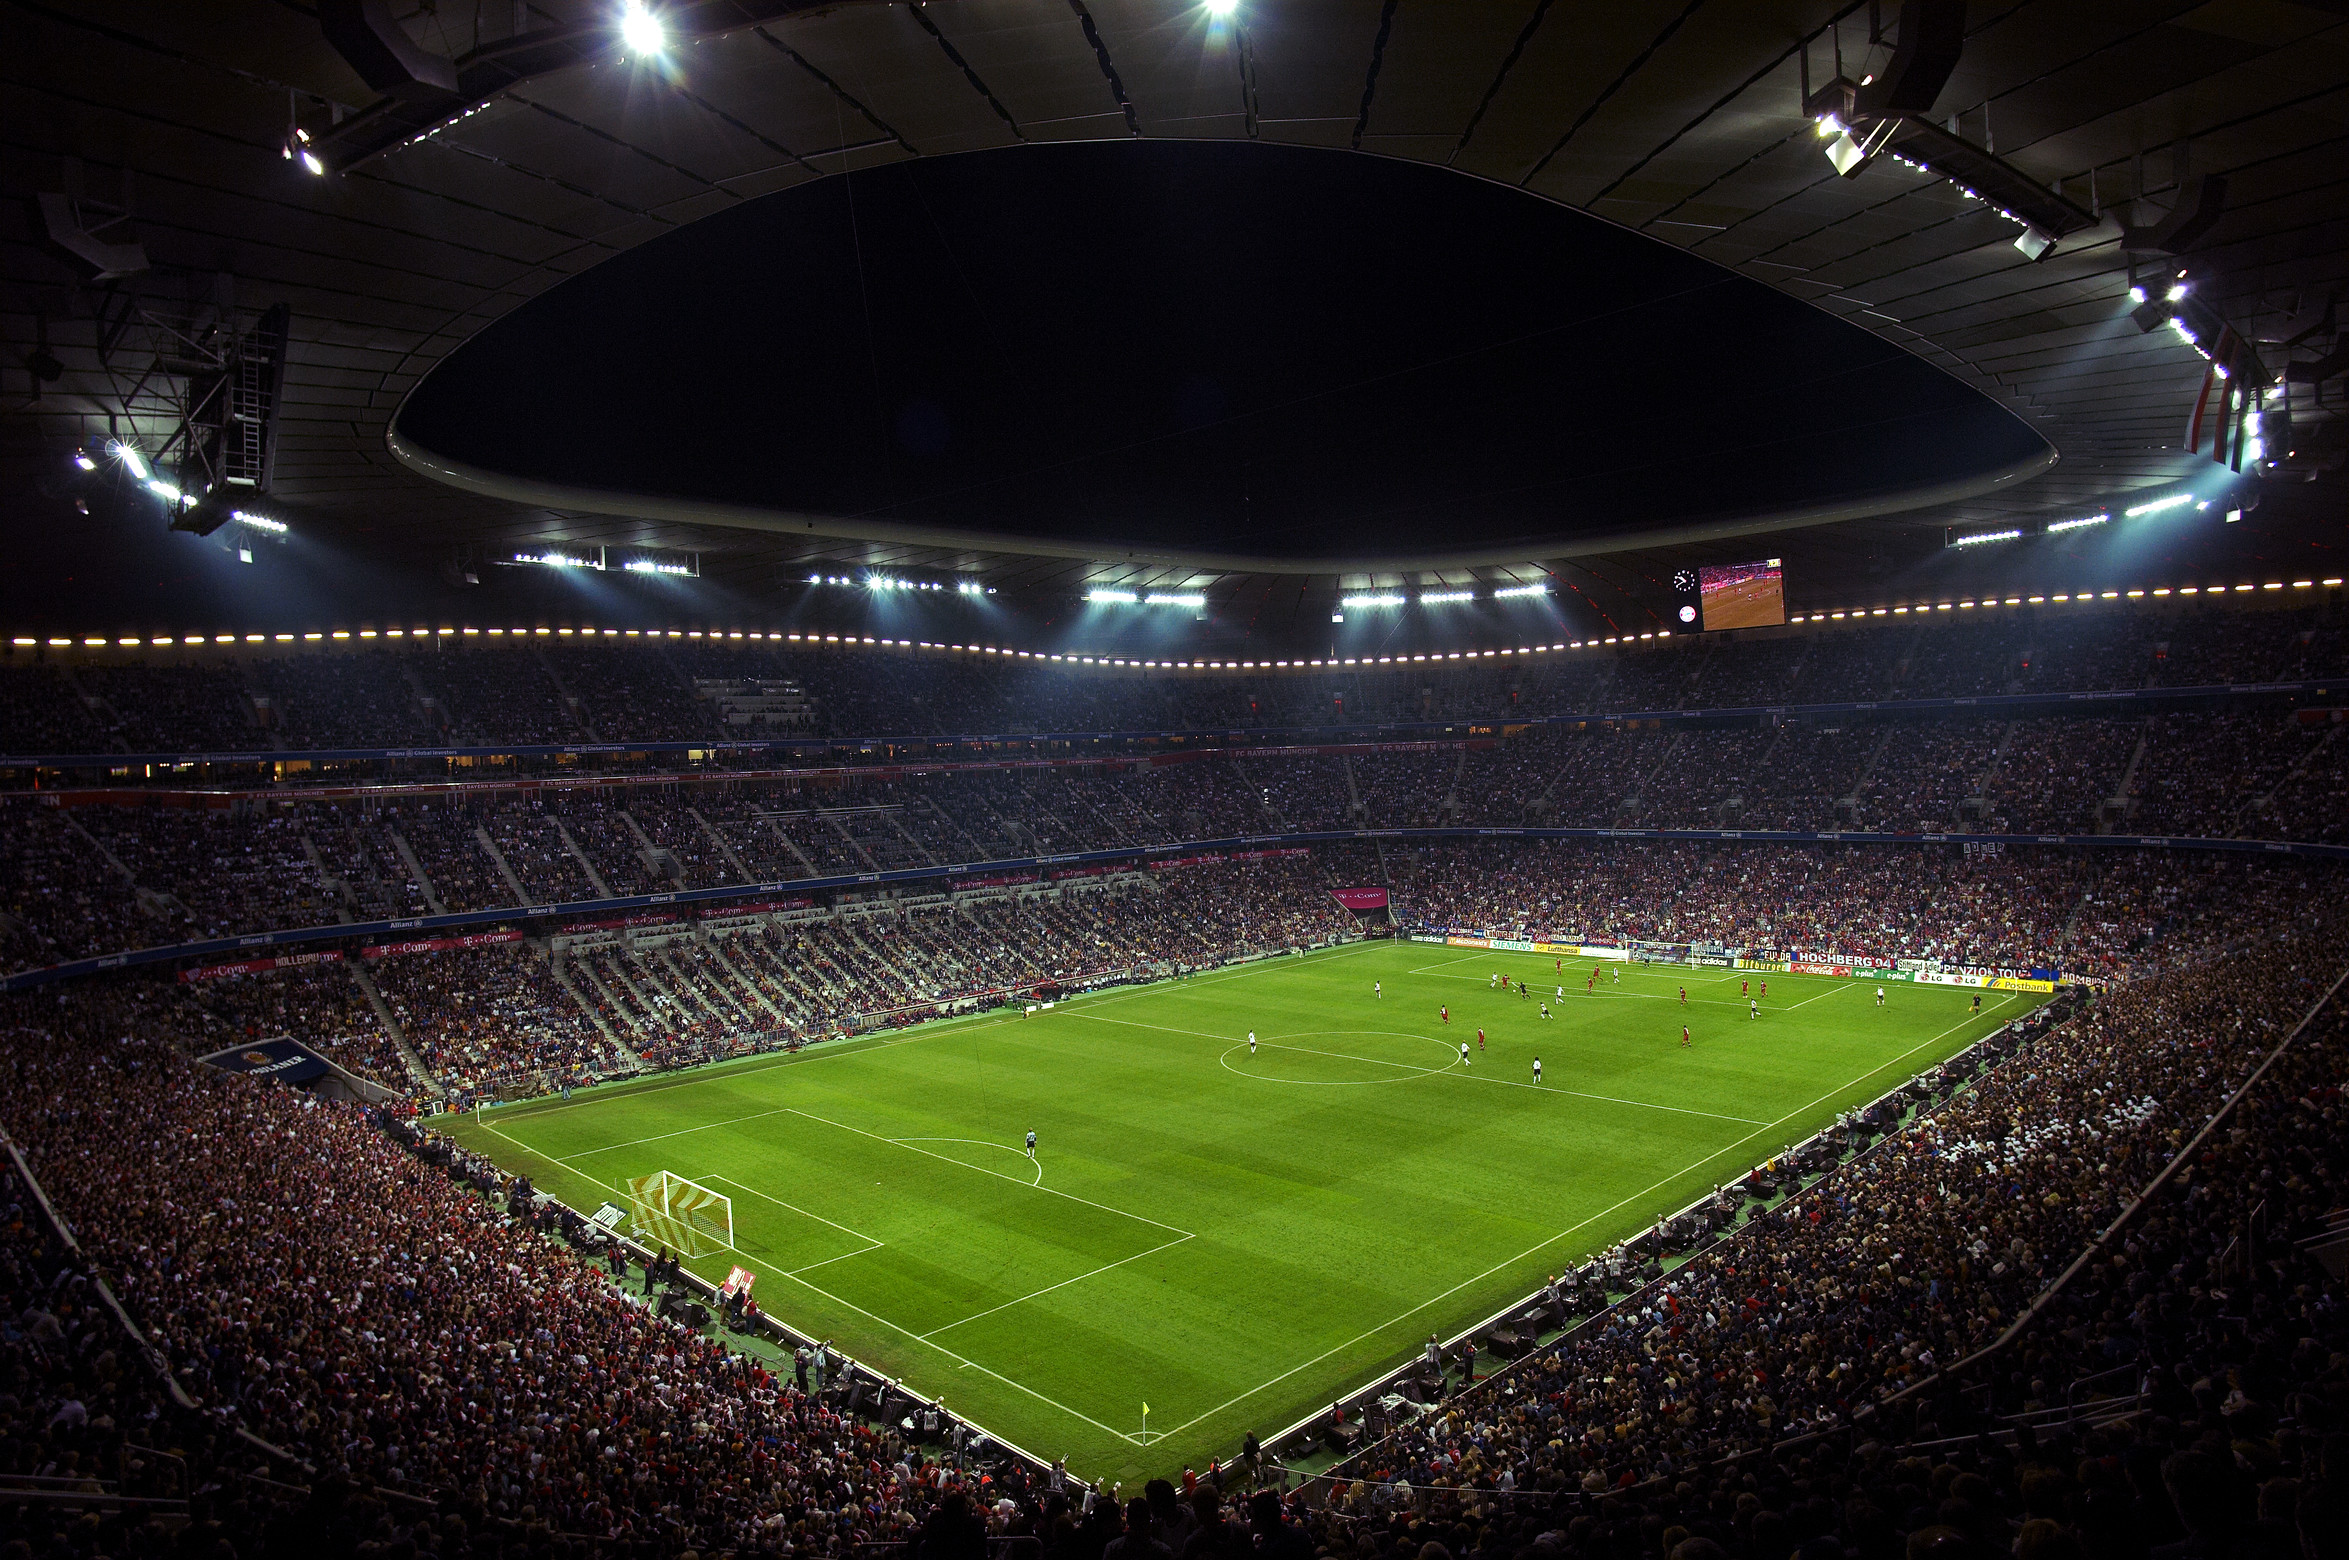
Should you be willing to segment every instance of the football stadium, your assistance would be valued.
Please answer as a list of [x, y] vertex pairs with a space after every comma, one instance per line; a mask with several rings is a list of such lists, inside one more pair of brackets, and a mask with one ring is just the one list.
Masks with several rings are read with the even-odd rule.
[[710, 1560], [2334, 1560], [2349, 1542], [2349, 1012], [2349, 531], [2344, 528], [2349, 23], [2328, 6], [2082, 7], [1381, 0], [21, 0], [0, 10], [7, 60], [0, 482], [13, 543], [0, 638], [0, 1560]]

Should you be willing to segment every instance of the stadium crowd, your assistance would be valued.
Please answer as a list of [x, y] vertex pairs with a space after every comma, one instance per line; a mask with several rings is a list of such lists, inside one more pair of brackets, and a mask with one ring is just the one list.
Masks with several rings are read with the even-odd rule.
[[[1027, 993], [1149, 978], [1247, 953], [1316, 945], [1359, 930], [1329, 889], [1387, 883], [1396, 927], [1546, 941], [1703, 943], [1778, 958], [1886, 966], [1903, 959], [1994, 967], [2058, 966], [2073, 974], [2122, 979], [2172, 962], [2229, 914], [2275, 915], [2327, 891], [2329, 864], [2192, 852], [1734, 843], [1516, 840], [1330, 844], [1297, 854], [1046, 879], [1033, 872], [944, 892], [849, 895], [831, 908], [802, 899], [736, 914], [721, 902], [698, 921], [673, 912], [471, 939], [475, 946], [389, 945], [388, 954], [196, 983], [232, 1039], [291, 1032], [364, 1075], [402, 1087], [416, 1068], [449, 1099], [510, 1095], [786, 1047], [831, 1035], [902, 1025]], [[362, 981], [374, 984], [397, 1031], [377, 1017]]]
[[[65, 1254], [12, 1187], [0, 1271], [8, 1302], [0, 1469], [84, 1489], [195, 1494], [193, 1531], [239, 1555], [403, 1545], [448, 1556], [584, 1553], [591, 1537], [630, 1552], [829, 1553], [891, 1538], [963, 1552], [983, 1534], [1031, 1534], [1067, 1560], [1162, 1544], [1214, 1560], [1246, 1551], [1425, 1560], [1425, 1546], [1581, 1560], [1932, 1555], [2222, 1553], [2298, 1523], [2328, 1556], [2342, 1510], [2334, 1380], [2349, 1344], [2336, 1281], [2297, 1248], [2349, 1190], [2337, 1015], [2263, 1083], [2240, 1119], [1965, 1392], [1934, 1375], [1998, 1336], [2158, 1172], [2349, 962], [2341, 918], [2307, 888], [2254, 896], [2213, 888], [2170, 968], [2107, 992], [2090, 1008], [1569, 1336], [1372, 1446], [1312, 1506], [1271, 1495], [1227, 1512], [1210, 1478], [1187, 1507], [1162, 1490], [1127, 1509], [1008, 1477], [981, 1504], [902, 1445], [636, 1301], [538, 1219], [502, 1213], [515, 1189], [493, 1170], [444, 1151], [419, 1156], [407, 1128], [185, 1060], [239, 1026], [205, 991], [130, 978], [5, 999], [0, 1065], [11, 1128], [85, 1249]], [[7, 1506], [5, 1537], [44, 1555], [186, 1552], [160, 1522]], [[92, 1296], [101, 1271], [206, 1412], [178, 1414]], [[309, 1473], [221, 1433], [233, 1423], [315, 1466]], [[2014, 1450], [1946, 1438], [2022, 1424]], [[2255, 938], [2263, 958], [2217, 958]]]
[[[1341, 1468], [1313, 1530], [1331, 1557], [1540, 1550], [1559, 1556], [1792, 1557], [2337, 1555], [2349, 1524], [2349, 1479], [2338, 1383], [2349, 1340], [2340, 1269], [2307, 1250], [2337, 1239], [2349, 1178], [2349, 1114], [2339, 1089], [2349, 1018], [2336, 1002], [2247, 1094], [2240, 1110], [2111, 1240], [2096, 1243], [2338, 980], [2349, 957], [2342, 917], [2303, 905], [2269, 928], [2274, 959], [2207, 958], [2115, 992], [1914, 1120], [1539, 1352], [1462, 1390]], [[1968, 1373], [1952, 1369], [2013, 1330], [2013, 1341]]]
[[[2330, 863], [2157, 850], [1387, 838], [1058, 880], [1007, 880], [572, 926], [474, 946], [390, 948], [196, 980], [127, 973], [0, 997], [0, 1116], [79, 1248], [0, 1161], [0, 1560], [178, 1555], [617, 1556], [736, 1553], [978, 1560], [989, 1537], [1031, 1540], [1041, 1560], [1466, 1560], [2334, 1560], [2349, 1532], [2349, 1310], [2327, 1258], [2349, 1187], [2339, 1008], [2256, 1082], [2238, 1115], [2089, 1263], [2079, 1258], [2349, 965]], [[1989, 1070], [1946, 1069], [1901, 1130], [1854, 1135], [1791, 1197], [1756, 1196], [1734, 1227], [1505, 1372], [1458, 1387], [1306, 1492], [1244, 1491], [1283, 1478], [1261, 1455], [1120, 1502], [1001, 1462], [983, 1489], [823, 1389], [769, 1370], [614, 1282], [577, 1223], [405, 1120], [193, 1064], [189, 1058], [283, 1032], [395, 1091], [534, 1092], [1351, 934], [1329, 888], [1388, 883], [1401, 925], [1536, 939], [1715, 943], [1828, 962], [2059, 965], [2105, 986]], [[2341, 728], [2249, 709], [2123, 717], [1536, 731], [1462, 746], [1244, 752], [1155, 765], [646, 784], [595, 792], [267, 801], [238, 809], [8, 804], [0, 831], [0, 944], [17, 964], [201, 936], [1293, 829], [1457, 822], [2074, 831], [2349, 838]], [[0, 713], [13, 737], [121, 752], [425, 737], [636, 738], [736, 724], [728, 698], [770, 697], [832, 730], [1203, 726], [1900, 696], [2110, 688], [2336, 674], [2349, 648], [2330, 613], [2205, 609], [1838, 630], [1509, 667], [1226, 678], [1091, 677], [1023, 665], [681, 643], [394, 649], [169, 666], [0, 665]], [[2027, 1316], [2030, 1325], [1967, 1375], [1943, 1375]], [[101, 1279], [157, 1348], [168, 1378], [110, 1310]], [[102, 1511], [8, 1494], [105, 1495]]]
[[531, 642], [419, 633], [420, 643], [51, 654], [45, 647], [0, 649], [0, 714], [13, 753], [226, 752], [454, 744], [688, 741], [725, 735], [932, 736], [936, 734], [1209, 730], [1416, 720], [1489, 719], [1910, 698], [2194, 687], [2349, 675], [2349, 644], [2330, 594], [2322, 602], [2244, 607], [2198, 602], [2021, 605], [1987, 616], [1813, 624], [1782, 630], [1598, 644], [1533, 661], [1437, 658], [1421, 663], [1173, 673], [887, 648], [858, 649], [568, 630]]
[[[10, 1313], [4, 1344], [20, 1365], [0, 1406], [9, 1473], [120, 1478], [143, 1446], [227, 1421], [328, 1470], [290, 1507], [267, 1498], [300, 1475], [281, 1465], [197, 1500], [196, 1551], [165, 1527], [69, 1514], [52, 1540], [76, 1555], [111, 1527], [126, 1553], [331, 1554], [365, 1540], [455, 1556], [545, 1552], [550, 1534], [621, 1542], [621, 1553], [672, 1554], [695, 1547], [828, 1555], [911, 1530], [933, 1494], [884, 1437], [774, 1379], [756, 1362], [621, 1294], [603, 1271], [534, 1219], [503, 1213], [358, 1109], [187, 1064], [133, 985], [49, 999], [32, 1030], [19, 1006], [0, 1054], [13, 1125], [43, 1186], [204, 1413], [171, 1425], [91, 1311], [87, 1271], [62, 1262], [21, 1194], [11, 1204], [0, 1286], [31, 1299]], [[15, 1543], [51, 1525], [0, 1498]], [[457, 1163], [484, 1187], [511, 1192], [496, 1172]]]
[[2143, 834], [2349, 840], [2349, 743], [2335, 740], [2343, 726], [2250, 714], [1656, 731], [1528, 732], [1505, 741], [1209, 754], [1139, 765], [1050, 765], [733, 780], [704, 777], [592, 788], [475, 786], [439, 795], [392, 787], [358, 801], [281, 792], [248, 806], [181, 806], [182, 793], [53, 808], [21, 792], [0, 808], [0, 951], [18, 967], [149, 946], [345, 922], [989, 862], [1277, 832], [1462, 825]]

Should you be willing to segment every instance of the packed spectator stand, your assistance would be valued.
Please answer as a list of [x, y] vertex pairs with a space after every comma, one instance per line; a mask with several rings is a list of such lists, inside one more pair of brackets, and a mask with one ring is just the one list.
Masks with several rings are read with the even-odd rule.
[[[1032, 1535], [1049, 1560], [1092, 1560], [1128, 1530], [1188, 1557], [1316, 1550], [1340, 1560], [1537, 1551], [1542, 1560], [2134, 1555], [2334, 1551], [2349, 1508], [2334, 1390], [2349, 1334], [2330, 1254], [2349, 1177], [2337, 1006], [2299, 1027], [2349, 962], [2335, 864], [2184, 849], [1386, 837], [1232, 858], [883, 890], [603, 924], [524, 918], [469, 946], [350, 945], [303, 963], [188, 980], [142, 971], [0, 997], [7, 1126], [64, 1227], [11, 1166], [0, 1255], [0, 1484], [104, 1496], [103, 1511], [0, 1498], [0, 1538], [38, 1554], [405, 1552], [461, 1555], [827, 1553], [893, 1541], [969, 1555], [983, 1536]], [[1130, 1512], [1000, 1460], [983, 1495], [825, 1393], [808, 1394], [611, 1282], [558, 1212], [400, 1119], [191, 1066], [191, 1055], [292, 1033], [358, 1076], [422, 1101], [529, 1092], [936, 1016], [1022, 990], [1064, 989], [1357, 934], [1328, 888], [1386, 884], [1401, 924], [1512, 936], [1712, 942], [1812, 955], [2059, 967], [2100, 984], [1724, 1196], [1699, 1234], [1625, 1253], [1554, 1302], [1566, 1335], [1483, 1383], [1437, 1381], [1412, 1403], [1367, 1403], [1380, 1433], [1285, 1498], [1277, 1445], [1178, 1503], [1171, 1490]], [[2099, 833], [2335, 840], [2345, 825], [2337, 727], [2254, 706], [2067, 718], [1833, 719], [1692, 729], [1556, 728], [1365, 752], [1217, 752], [1176, 762], [768, 779], [646, 776], [627, 787], [304, 798], [293, 785], [220, 809], [9, 804], [0, 815], [0, 932], [14, 966], [200, 936], [1302, 830], [1593, 821], [1639, 827]], [[435, 734], [722, 732], [733, 720], [702, 678], [817, 726], [1025, 709], [1032, 727], [1097, 729], [1272, 700], [1281, 680], [1138, 684], [972, 664], [946, 678], [843, 654], [667, 646], [484, 647], [426, 670], [427, 651], [272, 659], [266, 682], [209, 668], [9, 668], [0, 685], [15, 731], [216, 751], [220, 701], [276, 722], [253, 733], [380, 731], [394, 715]], [[1862, 697], [2337, 675], [2338, 628], [2234, 610], [2186, 616], [2152, 641], [2076, 624], [2018, 649], [2003, 623], [1874, 629], [1612, 658], [1582, 682], [1447, 670], [1350, 683], [1362, 704], [1438, 719], [1502, 692], [1556, 713], [1770, 696]], [[2223, 1131], [2197, 1133], [2251, 1079]]]
[[819, 638], [579, 629], [495, 638], [418, 629], [410, 639], [276, 645], [0, 648], [0, 713], [10, 754], [290, 753], [430, 745], [475, 747], [811, 738], [907, 740], [977, 734], [1223, 731], [1423, 722], [1548, 720], [1661, 711], [2034, 695], [2148, 693], [2245, 684], [2321, 682], [2349, 675], [2349, 638], [2332, 591], [2249, 606], [2185, 600], [1996, 606], [1943, 619], [1866, 617], [1705, 636], [1634, 637], [1472, 655], [1364, 658], [1318, 665], [1226, 662], [1185, 669], [1100, 656], [1086, 662], [937, 645], [823, 646]]
[[[2214, 888], [2161, 969], [2013, 1045], [1922, 1082], [1913, 1118], [1869, 1121], [1660, 1272], [1549, 1348], [1397, 1425], [1299, 1500], [1254, 1506], [1218, 1543], [1296, 1527], [1331, 1554], [1542, 1543], [1563, 1554], [1670, 1553], [1669, 1527], [1759, 1560], [1823, 1539], [1862, 1554], [1909, 1536], [2001, 1548], [2027, 1520], [2080, 1547], [2118, 1520], [2094, 1492], [2118, 1490], [2127, 1532], [2203, 1534], [2335, 1509], [2320, 1457], [2332, 1419], [2321, 1375], [2341, 1342], [2337, 1281], [2297, 1244], [2330, 1228], [2349, 1166], [2334, 1078], [2345, 1031], [2329, 1013], [2250, 1091], [2241, 1116], [2050, 1299], [2047, 1290], [2315, 1005], [2349, 956], [2340, 921], [2305, 885], [2278, 880], [2264, 899]], [[449, 1555], [615, 1538], [631, 1554], [704, 1546], [797, 1553], [914, 1534], [940, 1497], [899, 1446], [631, 1299], [536, 1218], [510, 1218], [463, 1183], [511, 1198], [500, 1176], [343, 1106], [189, 1066], [184, 1056], [244, 1027], [166, 984], [122, 980], [10, 1000], [7, 1092], [30, 1165], [85, 1245], [78, 1262], [60, 1253], [21, 1194], [10, 1223], [15, 1470], [109, 1490], [186, 1490], [155, 1472], [170, 1457], [213, 1488], [188, 1509], [233, 1544], [331, 1522], [388, 1543], [427, 1531]], [[1181, 1512], [1091, 1516], [1022, 1474], [974, 1522], [1086, 1556], [1130, 1522], [1189, 1529]], [[101, 1273], [209, 1416], [174, 1411], [90, 1296]], [[2037, 1303], [2045, 1314], [1972, 1379], [1938, 1377]], [[165, 1531], [130, 1505], [95, 1523], [128, 1552]], [[2265, 1255], [2246, 1263], [2231, 1242], [2258, 1200]], [[60, 1527], [42, 1508], [15, 1509], [15, 1534], [48, 1536]], [[1282, 1479], [1267, 1458], [1232, 1469], [1228, 1486]], [[277, 1275], [311, 1278], [320, 1298], [292, 1304]], [[280, 1449], [274, 1459], [219, 1431], [226, 1423]], [[2217, 958], [2249, 934], [2270, 957]], [[2222, 1425], [2226, 1456], [2199, 1450]]]

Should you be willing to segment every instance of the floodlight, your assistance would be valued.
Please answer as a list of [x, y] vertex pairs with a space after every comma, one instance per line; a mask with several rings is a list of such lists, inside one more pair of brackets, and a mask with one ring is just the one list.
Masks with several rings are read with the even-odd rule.
[[636, 0], [628, 0], [623, 9], [620, 26], [623, 43], [630, 52], [640, 56], [653, 56], [662, 52], [666, 44], [665, 28], [658, 16]]
[[285, 522], [240, 510], [234, 510], [229, 517], [242, 524], [272, 534], [285, 535], [290, 529]]
[[2049, 534], [2056, 534], [2106, 523], [2110, 518], [2109, 513], [2100, 513], [2092, 516], [2060, 521], [2049, 524], [2046, 529]]
[[1197, 609], [1205, 606], [1207, 597], [1202, 593], [1179, 593], [1151, 592], [1144, 598], [1145, 604], [1165, 606], [1176, 606]]
[[2171, 302], [2181, 301], [2187, 296], [2189, 289], [2187, 284], [2183, 282], [2176, 282], [2168, 289], [2167, 300]]
[[110, 453], [129, 469], [134, 479], [143, 482], [149, 478], [149, 469], [141, 453], [135, 445], [117, 440], [110, 445]]
[[72, 457], [74, 464], [80, 469], [86, 472], [96, 470], [96, 462], [83, 450], [76, 450]]
[[150, 490], [170, 503], [178, 503], [183, 501], [185, 497], [181, 490], [172, 484], [159, 479], [148, 479], [145, 484]]
[[1533, 584], [1502, 588], [1494, 592], [1495, 599], [1512, 599], [1545, 596], [1549, 594], [1549, 586], [1542, 584]]
[[1136, 604], [1140, 598], [1135, 591], [1101, 588], [1088, 590], [1085, 600], [1097, 604]]
[[1961, 547], [2006, 541], [2019, 538], [2023, 533], [2018, 529], [2008, 529], [1994, 532], [1979, 533], [1951, 538], [1948, 544], [1953, 547]]
[[305, 169], [314, 176], [323, 176], [326, 171], [325, 165], [315, 152], [305, 147], [298, 152], [298, 160]]
[[1378, 607], [1397, 607], [1405, 604], [1405, 598], [1397, 594], [1381, 594], [1377, 595], [1355, 595], [1342, 598], [1341, 607], [1348, 609]]
[[1418, 599], [1422, 605], [1433, 605], [1472, 601], [1476, 598], [1473, 590], [1448, 590], [1450, 591], [1422, 592]]
[[2147, 300], [2147, 291], [2141, 284], [2132, 284], [2128, 290], [2128, 295], [2133, 304], [2144, 304]]
[[2123, 512], [2125, 518], [2137, 518], [2170, 510], [2194, 501], [2192, 493], [2179, 493], [2126, 508]]
[[1202, 9], [1213, 19], [1224, 19], [1233, 15], [1238, 7], [1238, 0], [1202, 0]]

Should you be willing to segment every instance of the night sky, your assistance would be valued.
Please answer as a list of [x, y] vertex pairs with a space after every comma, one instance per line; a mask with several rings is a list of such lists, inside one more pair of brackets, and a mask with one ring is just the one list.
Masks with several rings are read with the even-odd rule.
[[1678, 250], [1529, 195], [1446, 171], [1341, 152], [1261, 145], [1148, 141], [1046, 145], [934, 158], [824, 180], [746, 204], [616, 257], [496, 322], [427, 377], [399, 418], [403, 439], [489, 470], [577, 486], [1083, 545], [1111, 557], [1128, 545], [1293, 562], [1521, 547], [1527, 557], [1626, 528], [1774, 510], [1984, 474], [2037, 452], [2037, 435], [1981, 395], [1863, 331]]

